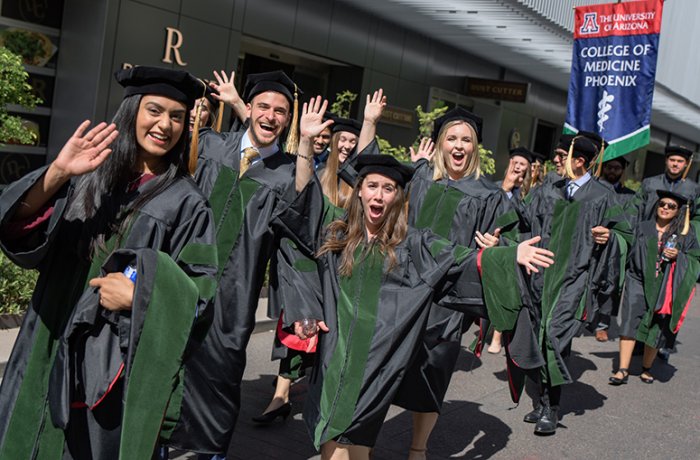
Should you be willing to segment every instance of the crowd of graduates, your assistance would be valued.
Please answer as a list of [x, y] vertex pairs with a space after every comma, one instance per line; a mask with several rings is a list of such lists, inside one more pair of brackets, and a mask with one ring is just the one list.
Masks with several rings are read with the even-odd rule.
[[[540, 436], [556, 433], [563, 386], [574, 381], [567, 364], [573, 341], [587, 327], [604, 342], [613, 316], [620, 315], [620, 366], [609, 378], [611, 386], [627, 384], [636, 341], [644, 345], [641, 381], [654, 383], [653, 364], [657, 354], [673, 348], [700, 274], [700, 249], [694, 217], [700, 187], [687, 177], [693, 153], [682, 146], [667, 146], [665, 173], [645, 180], [636, 193], [622, 186], [625, 157], [604, 160], [606, 140], [589, 131], [562, 135], [552, 155], [555, 171], [545, 171], [549, 153], [514, 147], [502, 181], [493, 182], [481, 172], [478, 146], [482, 141], [483, 119], [457, 106], [435, 121], [432, 136], [411, 149], [411, 165], [380, 152], [375, 133], [388, 99], [380, 89], [367, 96], [360, 121], [335, 116], [321, 96], [304, 99], [301, 89], [282, 71], [249, 75], [240, 94], [232, 75], [217, 71], [209, 84], [183, 71], [143, 66], [116, 72], [125, 96], [111, 124], [82, 122], [52, 163], [7, 186], [0, 197], [0, 246], [14, 263], [41, 273], [0, 387], [0, 459], [61, 458], [71, 459], [166, 458], [172, 448], [198, 453], [204, 460], [225, 458], [238, 416], [247, 345], [254, 328], [258, 298], [269, 266], [269, 316], [278, 320], [272, 354], [280, 363], [273, 396], [265, 411], [252, 419], [263, 426], [290, 415], [289, 385], [306, 374], [309, 384], [303, 415], [312, 442], [324, 459], [368, 459], [392, 403], [413, 413], [413, 439], [406, 448], [408, 459], [426, 459], [428, 439], [437, 420], [468, 328], [478, 329], [474, 352], [479, 354], [488, 331], [492, 331], [490, 353], [504, 349], [511, 397], [518, 402], [528, 378], [539, 386], [539, 395], [524, 418]], [[222, 131], [222, 107], [231, 107], [235, 119], [228, 131]]]

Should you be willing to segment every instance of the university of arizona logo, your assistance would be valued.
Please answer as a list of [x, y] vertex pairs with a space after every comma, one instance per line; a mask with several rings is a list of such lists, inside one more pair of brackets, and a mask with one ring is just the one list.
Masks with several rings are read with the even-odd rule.
[[588, 12], [590, 13], [585, 13], [582, 26], [580, 28], [579, 33], [582, 35], [590, 34], [594, 34], [599, 32], [599, 27], [597, 23], [597, 12]]

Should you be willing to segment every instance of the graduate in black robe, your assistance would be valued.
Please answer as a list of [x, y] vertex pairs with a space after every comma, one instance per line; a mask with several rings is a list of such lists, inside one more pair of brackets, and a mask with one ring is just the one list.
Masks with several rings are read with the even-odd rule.
[[615, 257], [619, 242], [610, 230], [617, 223], [608, 211], [615, 207], [615, 199], [610, 188], [600, 183], [585, 169], [599, 152], [594, 143], [584, 137], [576, 137], [572, 143], [567, 160], [567, 174], [574, 179], [565, 179], [540, 187], [531, 193], [526, 208], [526, 215], [533, 235], [542, 235], [541, 245], [550, 249], [558, 256], [556, 264], [531, 278], [533, 301], [537, 307], [533, 313], [539, 336], [539, 344], [546, 363], [540, 372], [541, 394], [534, 411], [525, 416], [525, 422], [537, 423], [535, 432], [539, 434], [554, 434], [558, 421], [558, 408], [562, 385], [573, 382], [566, 363], [573, 338], [580, 334], [582, 324], [595, 318], [600, 299], [619, 283], [619, 264]]
[[665, 190], [680, 194], [689, 198], [694, 202], [700, 197], [700, 185], [686, 176], [690, 168], [693, 152], [685, 147], [670, 145], [665, 148], [665, 173], [644, 179], [640, 188], [633, 199], [628, 202], [626, 208], [626, 213], [630, 215], [630, 223], [632, 227], [641, 222], [655, 217], [655, 206], [657, 198], [656, 190]]
[[[307, 317], [310, 310], [319, 311], [321, 300], [320, 278], [315, 260], [304, 255], [289, 238], [282, 238], [279, 249], [271, 261], [268, 306], [268, 317], [278, 319], [272, 354], [272, 360], [280, 360], [279, 371], [275, 381], [275, 391], [272, 399], [262, 414], [253, 417], [253, 421], [266, 426], [278, 417], [285, 419], [291, 412], [289, 393], [292, 382], [304, 376], [306, 368], [313, 364], [314, 355], [306, 352], [309, 348], [308, 341], [301, 341], [282, 326]], [[333, 124], [313, 139], [314, 161], [316, 166], [318, 138], [326, 131], [333, 131], [329, 168], [324, 169], [320, 181], [324, 196], [324, 226], [344, 215], [344, 205], [347, 198], [342, 190], [350, 190], [355, 181], [354, 168], [342, 168], [349, 173], [341, 177], [337, 172], [350, 154], [356, 157], [355, 150], [364, 151], [370, 140], [375, 144], [376, 125], [386, 105], [386, 98], [383, 94], [383, 90], [379, 89], [367, 97], [362, 124], [354, 120], [324, 115], [324, 121], [332, 118]], [[338, 160], [341, 155], [345, 157], [342, 163]], [[291, 310], [285, 311], [285, 306], [291, 306]]]
[[[602, 184], [610, 186], [615, 194], [617, 205], [621, 207], [634, 198], [636, 192], [623, 185], [624, 172], [629, 163], [623, 155], [604, 162], [602, 166], [602, 174], [599, 180]], [[605, 299], [600, 306], [599, 317], [595, 335], [597, 341], [604, 342], [608, 340], [608, 330], [610, 325], [611, 317], [616, 317], [618, 313], [621, 297], [623, 276], [621, 276], [619, 288], [613, 290], [611, 295]], [[627, 244], [620, 244], [621, 254], [619, 258], [621, 264], [620, 273], [624, 273], [627, 256]]]
[[[429, 229], [437, 235], [469, 248], [497, 244], [496, 219], [511, 210], [506, 194], [497, 186], [481, 174], [478, 147], [482, 126], [482, 119], [460, 107], [447, 112], [436, 121], [432, 139], [424, 139], [412, 159], [416, 170], [409, 187], [409, 225], [419, 229]], [[418, 355], [408, 370], [393, 404], [413, 411], [413, 437], [409, 454], [425, 451], [430, 433], [434, 427], [460, 353], [462, 334], [477, 319], [474, 315], [465, 317], [463, 312], [437, 307], [430, 309], [427, 326]], [[472, 300], [475, 310], [483, 306], [480, 286], [475, 286]]]
[[[315, 182], [308, 182], [312, 174], [310, 139], [324, 127], [321, 117], [326, 105], [318, 98], [303, 110], [300, 151], [297, 161], [297, 190], [311, 202], [296, 216], [284, 216], [290, 230], [309, 251], [319, 254], [323, 277], [323, 310], [318, 318], [321, 335], [317, 350], [319, 361], [313, 372], [304, 417], [314, 442], [325, 460], [344, 450], [351, 458], [367, 459], [388, 409], [419, 346], [431, 305], [436, 301], [453, 308], [482, 311], [483, 307], [475, 308], [471, 301], [474, 296], [481, 298], [481, 292], [474, 292], [474, 286], [484, 285], [485, 304], [492, 321], [504, 330], [512, 329], [521, 305], [519, 288], [521, 282], [514, 258], [517, 251], [519, 262], [533, 268], [533, 264], [545, 266], [551, 262], [549, 251], [537, 250], [530, 246], [536, 239], [520, 246], [488, 249], [482, 252], [455, 245], [427, 230], [417, 230], [408, 226], [403, 188], [413, 171], [388, 155], [360, 155], [356, 163], [360, 177], [348, 205], [347, 218], [333, 222], [325, 232], [321, 231], [320, 193], [314, 192]], [[301, 326], [295, 323], [295, 328], [301, 336]]]
[[210, 301], [215, 291], [216, 255], [213, 216], [204, 198], [188, 175], [186, 154], [188, 113], [203, 86], [186, 72], [147, 67], [137, 67], [117, 72], [117, 79], [125, 88], [125, 97], [111, 125], [102, 123], [88, 131], [88, 120], [79, 126], [52, 164], [33, 172], [6, 188], [0, 199], [0, 245], [9, 258], [22, 267], [39, 269], [40, 275], [3, 378], [0, 397], [0, 458], [61, 458], [90, 459], [151, 458], [156, 447], [161, 426], [192, 342], [191, 334], [211, 317]]
[[691, 226], [689, 217], [693, 203], [688, 197], [672, 192], [658, 190], [657, 213], [656, 218], [644, 221], [636, 229], [634, 244], [631, 250], [625, 282], [625, 293], [621, 309], [619, 369], [610, 378], [610, 385], [620, 385], [627, 382], [631, 359], [636, 340], [645, 344], [640, 378], [646, 383], [653, 383], [654, 379], [650, 371], [659, 348], [673, 348], [676, 336], [683, 322], [695, 291], [695, 284], [700, 272], [700, 248], [695, 231]]
[[198, 137], [199, 159], [194, 178], [211, 205], [216, 222], [219, 265], [213, 323], [202, 343], [195, 351], [184, 372], [184, 385], [178, 392], [178, 410], [172, 414], [176, 420], [170, 431], [163, 434], [169, 446], [207, 454], [226, 454], [240, 408], [240, 389], [246, 362], [246, 347], [255, 326], [255, 312], [268, 263], [279, 247], [282, 234], [275, 218], [290, 205], [282, 199], [289, 191], [294, 192], [294, 162], [279, 144], [280, 135], [290, 125], [286, 150], [294, 150], [298, 123], [293, 108], [301, 91], [283, 71], [249, 75], [241, 99], [233, 84], [233, 75], [217, 74], [219, 98], [234, 108], [239, 117], [248, 120], [235, 131], [222, 133], [205, 130]]

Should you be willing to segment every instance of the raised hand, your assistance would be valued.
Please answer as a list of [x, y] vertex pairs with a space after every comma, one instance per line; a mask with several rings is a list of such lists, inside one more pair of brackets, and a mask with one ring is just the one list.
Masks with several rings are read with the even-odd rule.
[[536, 266], [546, 268], [554, 264], [554, 253], [544, 248], [540, 248], [533, 246], [541, 240], [541, 236], [537, 236], [522, 242], [517, 247], [517, 263], [523, 266], [527, 269], [528, 273], [533, 272], [538, 273]]
[[431, 138], [423, 137], [420, 142], [417, 153], [411, 145], [410, 150], [411, 161], [415, 163], [416, 162], [421, 159], [425, 159], [429, 161], [433, 158], [435, 151], [435, 145]]
[[110, 145], [118, 136], [116, 125], [102, 122], [84, 134], [91, 121], [85, 120], [77, 129], [61, 150], [52, 165], [57, 172], [66, 178], [77, 176], [93, 171], [103, 163], [111, 152]]
[[334, 122], [330, 119], [323, 122], [323, 116], [325, 113], [328, 105], [328, 101], [320, 96], [317, 96], [309, 101], [303, 104], [302, 113], [300, 120], [300, 136], [309, 139], [311, 139], [319, 135], [322, 131]]
[[243, 102], [237, 90], [234, 85], [235, 72], [231, 72], [230, 77], [222, 69], [221, 73], [214, 71], [214, 75], [218, 83], [210, 82], [209, 84], [212, 88], [219, 92], [219, 94], [214, 93], [213, 97], [218, 100], [222, 101], [230, 106], [234, 106], [238, 103]]
[[368, 94], [366, 99], [366, 103], [364, 111], [364, 120], [376, 124], [380, 118], [386, 105], [387, 98], [383, 94], [383, 89], [375, 90], [371, 96]]

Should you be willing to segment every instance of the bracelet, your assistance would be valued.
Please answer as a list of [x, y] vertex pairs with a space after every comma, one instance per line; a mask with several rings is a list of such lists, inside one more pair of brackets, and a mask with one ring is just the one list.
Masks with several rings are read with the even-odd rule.
[[298, 152], [294, 155], [300, 157], [310, 162], [313, 160], [313, 157], [311, 156], [304, 155]]

